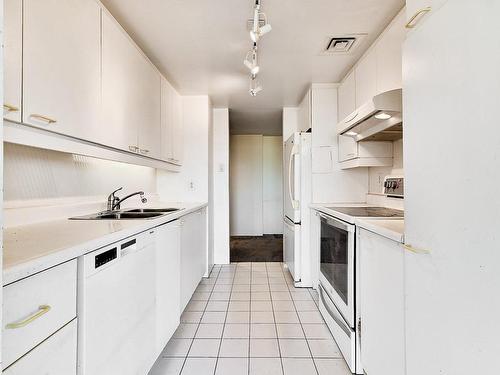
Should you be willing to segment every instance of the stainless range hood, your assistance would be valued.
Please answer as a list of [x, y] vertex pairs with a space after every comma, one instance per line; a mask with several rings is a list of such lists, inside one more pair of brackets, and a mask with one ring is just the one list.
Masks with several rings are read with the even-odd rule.
[[385, 92], [375, 96], [337, 124], [337, 134], [351, 137], [358, 141], [392, 141], [402, 138], [403, 131], [402, 122], [402, 89], [397, 89]]

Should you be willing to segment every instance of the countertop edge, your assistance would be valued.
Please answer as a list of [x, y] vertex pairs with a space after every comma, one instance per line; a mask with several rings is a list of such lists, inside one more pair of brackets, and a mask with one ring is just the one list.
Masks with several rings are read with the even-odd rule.
[[170, 222], [197, 211], [208, 206], [207, 202], [201, 203], [185, 203], [186, 208], [176, 212], [155, 219], [143, 220], [137, 220], [137, 225], [86, 242], [64, 249], [57, 250], [52, 253], [28, 260], [24, 262], [3, 269], [3, 286], [10, 284], [63, 263], [67, 262], [85, 254], [143, 232]]
[[355, 224], [359, 227], [381, 236], [399, 243], [404, 244], [404, 233], [392, 230], [388, 228], [381, 225], [379, 220], [356, 219]]

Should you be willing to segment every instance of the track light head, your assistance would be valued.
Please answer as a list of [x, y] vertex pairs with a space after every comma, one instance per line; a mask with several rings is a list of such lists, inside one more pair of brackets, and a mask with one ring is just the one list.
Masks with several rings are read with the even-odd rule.
[[248, 52], [244, 61], [244, 65], [249, 69], [252, 76], [254, 76], [259, 73], [260, 68], [258, 65], [258, 59], [257, 48], [255, 45], [252, 50]]
[[258, 93], [263, 90], [259, 83], [258, 83], [255, 75], [252, 75], [251, 78], [250, 86], [249, 91], [250, 95], [253, 97], [257, 96]]

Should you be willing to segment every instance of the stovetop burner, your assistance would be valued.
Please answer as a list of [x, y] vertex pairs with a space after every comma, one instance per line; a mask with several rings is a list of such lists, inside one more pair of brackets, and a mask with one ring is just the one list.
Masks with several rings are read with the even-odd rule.
[[394, 218], [404, 218], [404, 211], [400, 210], [393, 209], [381, 207], [326, 207], [333, 210], [350, 216], [357, 217], [363, 217]]

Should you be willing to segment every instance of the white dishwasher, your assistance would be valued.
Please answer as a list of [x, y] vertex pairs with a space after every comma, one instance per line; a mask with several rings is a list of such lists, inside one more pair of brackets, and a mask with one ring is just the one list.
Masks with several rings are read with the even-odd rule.
[[78, 282], [78, 375], [138, 375], [147, 374], [155, 360], [155, 252], [154, 231], [149, 231], [87, 254], [78, 260]]

